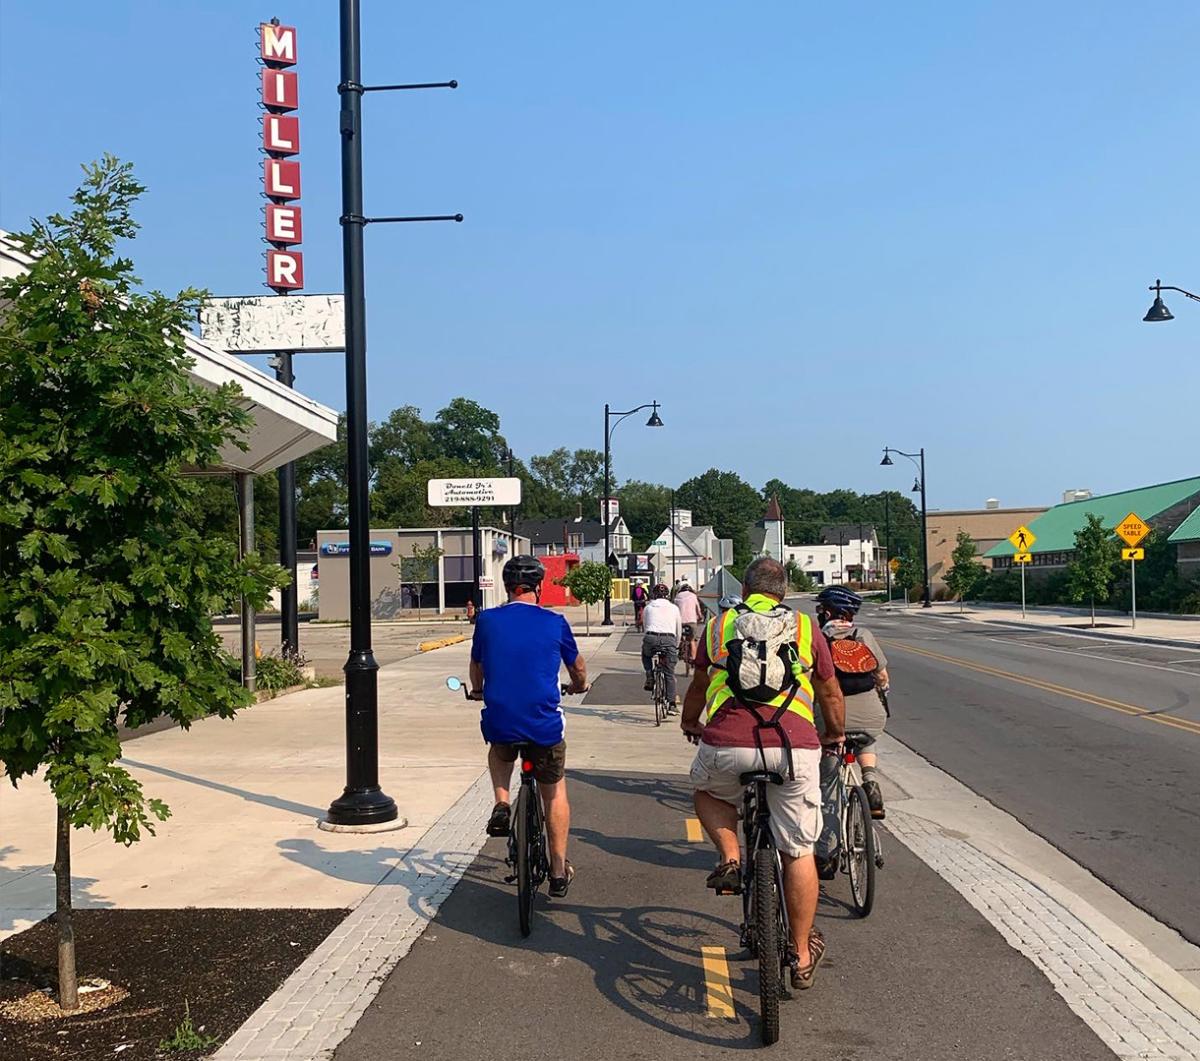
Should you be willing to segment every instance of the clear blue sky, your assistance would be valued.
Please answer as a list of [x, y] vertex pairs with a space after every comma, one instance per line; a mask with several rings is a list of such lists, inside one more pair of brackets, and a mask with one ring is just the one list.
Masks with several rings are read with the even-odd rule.
[[[601, 406], [663, 401], [663, 432], [624, 423], [615, 436], [616, 473], [675, 484], [713, 464], [733, 468], [757, 486], [776, 475], [800, 487], [908, 488], [908, 472], [877, 467], [881, 445], [928, 449], [931, 506], [1052, 503], [1067, 486], [1107, 491], [1200, 473], [1200, 305], [1173, 296], [1174, 323], [1142, 325], [1153, 279], [1200, 289], [1198, 8], [1146, 9], [1113, 0], [821, 5], [810, 3], [409, 3], [363, 0], [366, 82], [460, 79], [460, 90], [367, 96], [367, 213], [464, 212], [465, 224], [378, 227], [367, 230], [371, 416], [409, 402], [431, 413], [459, 393], [494, 407], [519, 454], [602, 444]], [[4, 3], [0, 15], [0, 227], [60, 208], [77, 181], [77, 163], [108, 151], [133, 161], [149, 189], [135, 258], [146, 283], [166, 290], [199, 283], [220, 294], [255, 292], [261, 284], [256, 22], [274, 15], [299, 27], [307, 290], [340, 290], [336, 6], [335, 2], [67, 3]], [[324, 355], [300, 363], [301, 388], [334, 407], [344, 406], [341, 358]]]

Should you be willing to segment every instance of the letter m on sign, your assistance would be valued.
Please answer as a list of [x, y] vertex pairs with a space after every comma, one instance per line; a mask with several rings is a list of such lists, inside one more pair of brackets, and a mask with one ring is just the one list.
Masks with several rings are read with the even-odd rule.
[[291, 66], [297, 62], [297, 44], [295, 27], [278, 25], [263, 22], [260, 26], [260, 52], [262, 60], [268, 64], [280, 66]]

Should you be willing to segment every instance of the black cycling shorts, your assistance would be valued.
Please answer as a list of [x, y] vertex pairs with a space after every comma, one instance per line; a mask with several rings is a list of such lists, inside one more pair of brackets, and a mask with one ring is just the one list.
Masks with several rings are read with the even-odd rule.
[[[532, 751], [533, 776], [539, 784], [553, 784], [563, 780], [565, 774], [566, 752], [565, 739], [552, 746], [539, 746], [529, 745]], [[521, 745], [494, 743], [491, 746], [503, 762], [510, 763], [517, 761]]]

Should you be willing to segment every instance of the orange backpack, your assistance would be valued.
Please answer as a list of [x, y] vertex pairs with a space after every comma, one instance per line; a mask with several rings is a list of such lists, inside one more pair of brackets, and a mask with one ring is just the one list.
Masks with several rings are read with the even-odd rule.
[[875, 673], [879, 668], [878, 659], [868, 646], [858, 638], [858, 634], [856, 630], [851, 636], [840, 638], [829, 638], [830, 650], [839, 684], [844, 695], [853, 695], [873, 690], [876, 684]]

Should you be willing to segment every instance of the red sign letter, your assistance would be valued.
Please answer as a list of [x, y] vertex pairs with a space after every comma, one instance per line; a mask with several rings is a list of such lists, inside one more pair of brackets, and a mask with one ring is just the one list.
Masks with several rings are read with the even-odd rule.
[[299, 251], [289, 251], [271, 250], [267, 255], [268, 286], [278, 290], [295, 290], [303, 287], [303, 253]]
[[300, 164], [296, 161], [288, 161], [269, 158], [264, 161], [264, 181], [265, 193], [269, 198], [291, 200], [300, 198]]
[[266, 209], [266, 237], [269, 242], [277, 244], [297, 244], [302, 242], [302, 211], [300, 207], [269, 204]]
[[265, 62], [281, 66], [295, 65], [297, 58], [297, 41], [294, 27], [262, 23], [260, 27], [260, 56]]
[[288, 111], [298, 109], [298, 78], [295, 72], [278, 70], [267, 68], [262, 71], [262, 101], [266, 106]]
[[270, 153], [280, 155], [295, 155], [300, 151], [299, 128], [299, 121], [297, 117], [267, 113], [263, 115], [263, 149]]

